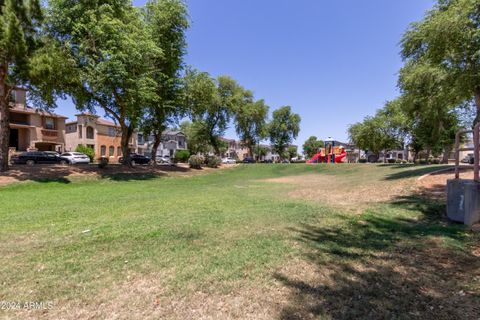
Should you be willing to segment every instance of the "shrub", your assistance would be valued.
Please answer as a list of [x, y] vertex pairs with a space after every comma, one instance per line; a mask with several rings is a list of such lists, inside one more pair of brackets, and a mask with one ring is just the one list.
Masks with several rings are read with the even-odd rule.
[[201, 167], [205, 160], [202, 156], [197, 155], [193, 155], [189, 157], [188, 161], [190, 168], [199, 169], [201, 169]]
[[439, 160], [441, 159], [435, 158], [431, 160], [431, 163], [434, 164], [440, 164], [441, 161]]
[[397, 161], [394, 159], [387, 159], [387, 162], [391, 164], [395, 163]]
[[89, 157], [92, 163], [95, 157], [95, 152], [93, 148], [86, 146], [82, 144], [80, 144], [76, 147], [75, 151], [78, 152], [83, 153]]
[[367, 159], [362, 158], [361, 160], [360, 158], [358, 162], [361, 163], [367, 163]]
[[206, 165], [211, 168], [217, 168], [221, 163], [221, 159], [219, 157], [215, 156], [208, 156], [206, 160]]
[[174, 158], [175, 162], [180, 162], [184, 163], [188, 161], [190, 157], [190, 152], [187, 150], [177, 150], [175, 153]]

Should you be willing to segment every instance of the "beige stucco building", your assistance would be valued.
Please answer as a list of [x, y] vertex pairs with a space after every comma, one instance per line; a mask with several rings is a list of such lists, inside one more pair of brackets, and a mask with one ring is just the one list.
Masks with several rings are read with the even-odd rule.
[[17, 88], [12, 91], [11, 97], [10, 120], [10, 134], [9, 147], [12, 152], [23, 151], [54, 151], [63, 152], [65, 149], [65, 123], [66, 117], [53, 113], [27, 106], [26, 95], [26, 90], [21, 88]]
[[[81, 113], [76, 115], [76, 120], [66, 124], [66, 151], [73, 151], [81, 144], [92, 148], [95, 152], [95, 158], [108, 157], [110, 162], [118, 162], [118, 159], [122, 156], [121, 143], [121, 134], [120, 127], [113, 122], [99, 117], [99, 116], [89, 113]], [[131, 152], [136, 152], [137, 148], [137, 134], [135, 131], [130, 139], [129, 147]]]

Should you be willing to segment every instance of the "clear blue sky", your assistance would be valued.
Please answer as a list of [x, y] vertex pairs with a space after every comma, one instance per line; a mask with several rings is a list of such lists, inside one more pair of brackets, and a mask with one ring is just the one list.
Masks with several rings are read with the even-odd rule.
[[[401, 36], [411, 22], [419, 20], [433, 4], [433, 0], [272, 0], [188, 0], [192, 28], [188, 32], [188, 52], [186, 63], [214, 76], [226, 74], [231, 76], [243, 86], [254, 91], [256, 98], [264, 98], [272, 110], [284, 105], [290, 105], [302, 118], [301, 131], [296, 143], [301, 145], [305, 139], [312, 135], [322, 138], [331, 136], [339, 140], [347, 140], [346, 130], [349, 124], [362, 120], [364, 116], [372, 114], [387, 100], [395, 97], [398, 93], [396, 86], [398, 71], [402, 64], [399, 54], [399, 43]], [[73, 118], [75, 110], [71, 102], [60, 102], [57, 112]], [[235, 138], [235, 131], [231, 127], [225, 136]], [[133, 0], [135, 5], [143, 5], [147, 0]]]

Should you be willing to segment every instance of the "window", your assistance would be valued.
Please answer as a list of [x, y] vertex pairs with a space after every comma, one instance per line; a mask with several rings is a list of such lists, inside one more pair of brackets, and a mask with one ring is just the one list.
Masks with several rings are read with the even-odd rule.
[[139, 145], [143, 145], [145, 141], [144, 140], [144, 136], [142, 134], [138, 134], [138, 143]]
[[106, 147], [107, 146], [103, 145], [101, 147], [101, 156], [105, 156], [106, 154]]
[[45, 126], [44, 124], [45, 129], [54, 130], [55, 130], [55, 120], [54, 118], [46, 117], [45, 120]]
[[116, 128], [114, 127], [108, 127], [108, 135], [112, 137], [116, 136]]
[[86, 138], [89, 139], [94, 139], [94, 129], [92, 127], [88, 126], [86, 128]]
[[75, 132], [77, 130], [77, 126], [75, 125], [67, 125], [66, 128], [66, 132], [69, 133]]
[[82, 125], [78, 125], [78, 136], [81, 140], [82, 136]]
[[114, 146], [110, 146], [109, 149], [109, 157], [113, 157], [114, 155]]
[[122, 149], [119, 145], [119, 147], [117, 147], [117, 155], [119, 158], [122, 154]]
[[16, 90], [12, 90], [10, 96], [10, 102], [16, 103], [17, 99], [17, 94]]

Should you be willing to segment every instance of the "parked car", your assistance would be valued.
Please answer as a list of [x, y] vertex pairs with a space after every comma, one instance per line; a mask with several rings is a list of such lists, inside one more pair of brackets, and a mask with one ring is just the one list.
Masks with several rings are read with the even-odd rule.
[[69, 164], [78, 164], [83, 163], [81, 164], [86, 164], [90, 163], [90, 158], [85, 154], [77, 152], [66, 152], [62, 154], [61, 153], [61, 157], [67, 159]]
[[159, 163], [165, 163], [170, 164], [171, 162], [170, 156], [168, 155], [162, 156], [158, 156], [157, 154], [156, 159], [156, 161]]
[[11, 157], [12, 162], [16, 164], [26, 164], [30, 166], [37, 164], [67, 164], [69, 159], [62, 157], [56, 153], [52, 152], [35, 151], [33, 152], [25, 152]]
[[247, 157], [243, 159], [243, 163], [256, 163], [255, 159], [251, 157]]
[[232, 158], [228, 157], [223, 159], [222, 160], [222, 164], [236, 164], [236, 160]]
[[[150, 164], [151, 160], [151, 158], [146, 156], [134, 153], [130, 154], [130, 161], [131, 165], [142, 164]], [[118, 160], [121, 162], [123, 162], [123, 157], [122, 157]]]
[[463, 163], [474, 164], [474, 155], [472, 154], [468, 154], [465, 158], [460, 161]]
[[263, 163], [273, 163], [273, 160], [271, 159], [266, 159], [261, 162]]

